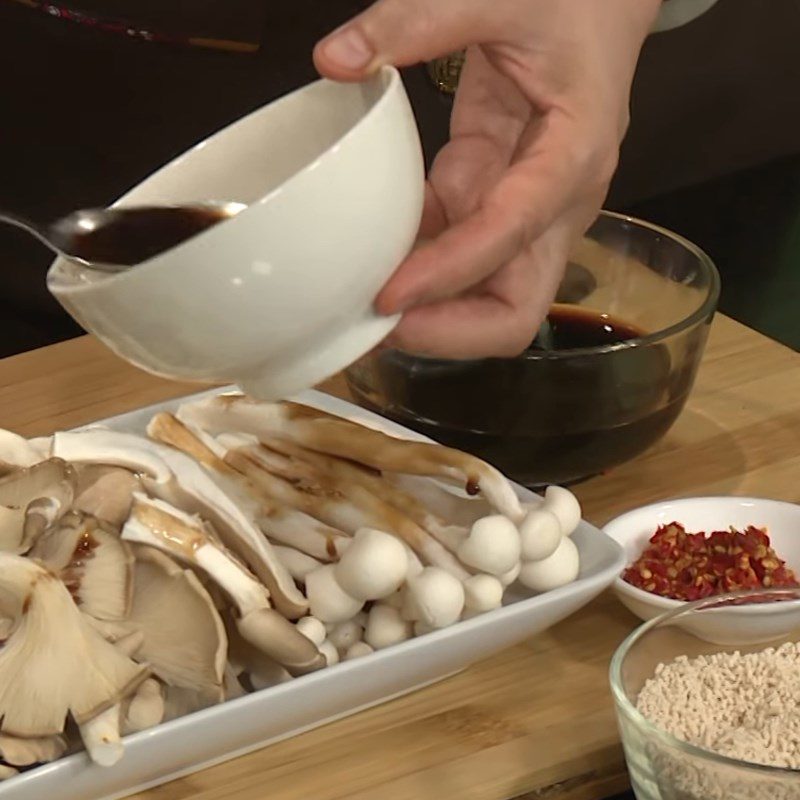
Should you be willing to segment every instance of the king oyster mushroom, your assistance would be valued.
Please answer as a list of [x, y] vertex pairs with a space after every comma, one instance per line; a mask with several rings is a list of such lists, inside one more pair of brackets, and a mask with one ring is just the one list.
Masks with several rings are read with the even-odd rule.
[[144, 636], [136, 654], [137, 659], [146, 662], [156, 676], [169, 685], [194, 690], [222, 700], [224, 672], [227, 654], [227, 639], [223, 624], [211, 598], [194, 573], [184, 568], [160, 551], [146, 546], [134, 545], [135, 558], [133, 599], [127, 623]]
[[129, 547], [94, 518], [71, 510], [59, 523], [36, 541], [29, 554], [59, 576], [83, 612], [97, 619], [113, 621], [126, 619], [130, 605], [132, 584], [131, 577], [133, 558]]
[[324, 660], [315, 646], [278, 612], [270, 606], [269, 592], [235, 557], [209, 535], [199, 520], [165, 502], [136, 494], [131, 515], [123, 527], [122, 535], [125, 540], [157, 548], [193, 566], [201, 569], [214, 579], [232, 600], [238, 612], [236, 626], [243, 637], [295, 674], [313, 671], [324, 666]]
[[[0, 652], [0, 731], [9, 735], [27, 738], [38, 738], [58, 735], [63, 731], [67, 716], [71, 715], [79, 726], [83, 726], [125, 698], [148, 676], [146, 667], [136, 664], [103, 639], [91, 626], [75, 604], [67, 589], [53, 573], [32, 560], [0, 552], [0, 602], [6, 606], [3, 611], [18, 621]], [[91, 742], [86, 747], [92, 752]]]
[[55, 434], [53, 444], [53, 453], [72, 462], [100, 462], [133, 469], [142, 474], [142, 481], [148, 492], [163, 500], [202, 515], [212, 523], [228, 549], [244, 561], [267, 586], [277, 608], [288, 618], [298, 618], [307, 613], [307, 602], [287, 571], [275, 555], [271, 545], [242, 507], [194, 459], [175, 449], [135, 435], [100, 429], [89, 429], [78, 432]]
[[215, 395], [182, 405], [177, 412], [177, 419], [213, 434], [226, 431], [250, 434], [262, 439], [278, 438], [293, 442], [315, 451], [348, 459], [375, 469], [437, 477], [456, 482], [467, 489], [470, 494], [482, 493], [494, 508], [516, 522], [522, 521], [524, 512], [517, 496], [508, 480], [497, 470], [474, 456], [438, 445], [400, 440], [378, 431], [312, 408], [292, 403], [269, 403], [257, 401], [242, 395]]

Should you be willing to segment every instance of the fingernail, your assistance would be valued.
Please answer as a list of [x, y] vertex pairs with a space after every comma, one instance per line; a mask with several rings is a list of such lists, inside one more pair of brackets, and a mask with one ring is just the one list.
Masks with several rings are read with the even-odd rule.
[[376, 54], [373, 48], [357, 27], [349, 26], [331, 35], [327, 41], [321, 46], [326, 57], [339, 66], [349, 70], [360, 70], [366, 68], [374, 59]]

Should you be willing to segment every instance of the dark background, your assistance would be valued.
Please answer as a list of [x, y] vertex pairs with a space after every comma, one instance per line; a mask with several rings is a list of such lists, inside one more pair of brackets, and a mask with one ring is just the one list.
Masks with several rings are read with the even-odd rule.
[[[59, 19], [13, 0], [0, 0], [0, 206], [39, 220], [50, 220], [77, 208], [107, 204], [153, 170], [210, 133], [256, 107], [315, 78], [310, 56], [314, 41], [369, 3], [364, 0], [286, 0], [282, 3], [257, 0], [75, 0], [71, 10], [102, 14], [174, 38], [200, 37], [231, 41], [241, 52], [148, 42]], [[693, 239], [711, 253], [723, 272], [725, 311], [798, 348], [800, 342], [796, 313], [800, 290], [800, 157], [800, 60], [796, 56], [800, 6], [795, 0], [772, 0], [766, 5], [748, 0], [722, 0], [710, 13], [683, 29], [651, 37], [643, 53], [634, 91], [631, 128], [607, 206], [660, 222]], [[0, 357], [79, 334], [79, 329], [47, 294], [43, 279], [51, 257], [41, 246], [13, 229], [0, 228]], [[433, 87], [422, 67], [405, 72], [429, 160], [446, 139], [449, 101]]]

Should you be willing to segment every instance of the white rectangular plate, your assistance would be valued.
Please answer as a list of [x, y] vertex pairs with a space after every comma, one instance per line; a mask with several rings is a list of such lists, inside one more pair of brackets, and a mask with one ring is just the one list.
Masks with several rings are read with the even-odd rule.
[[[579, 578], [570, 585], [539, 596], [512, 595], [505, 607], [386, 649], [190, 715], [125, 738], [124, 759], [109, 769], [91, 763], [85, 753], [79, 753], [0, 783], [0, 800], [39, 800], [56, 797], [60, 800], [110, 800], [131, 794], [230, 759], [386, 701], [445, 678], [475, 662], [541, 632], [580, 609], [611, 584], [624, 565], [623, 550], [602, 532], [583, 521], [573, 536], [582, 560]], [[298, 397], [299, 401], [402, 437], [424, 440], [422, 436], [349, 403], [318, 392], [308, 392]], [[95, 423], [116, 429], [143, 434], [148, 421], [157, 411], [171, 411], [188, 398], [182, 398]], [[531, 493], [518, 486], [521, 499], [531, 499]]]

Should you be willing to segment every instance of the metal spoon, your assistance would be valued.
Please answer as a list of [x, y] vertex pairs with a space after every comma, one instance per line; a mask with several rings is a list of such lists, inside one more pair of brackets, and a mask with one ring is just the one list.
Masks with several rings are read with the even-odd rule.
[[171, 206], [140, 206], [86, 209], [74, 212], [48, 225], [42, 225], [5, 211], [0, 211], [0, 221], [27, 231], [57, 254], [91, 269], [107, 272], [120, 272], [145, 261], [183, 242], [201, 232], [237, 214], [247, 207], [239, 202], [210, 202]]

